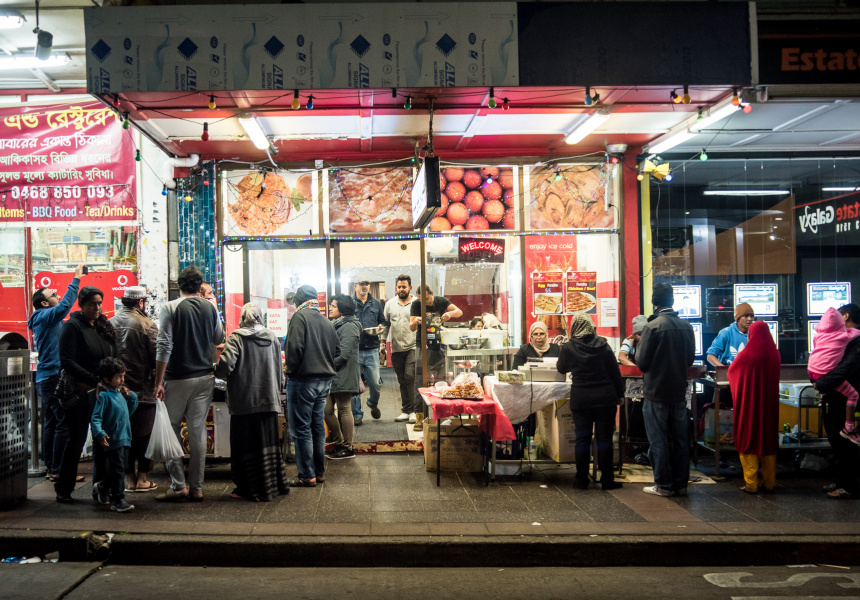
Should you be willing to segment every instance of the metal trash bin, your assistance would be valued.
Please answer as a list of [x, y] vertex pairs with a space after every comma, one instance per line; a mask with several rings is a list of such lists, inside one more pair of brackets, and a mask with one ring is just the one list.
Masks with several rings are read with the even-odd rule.
[[1, 350], [0, 355], [0, 506], [6, 506], [26, 499], [27, 491], [27, 457], [28, 453], [27, 406], [28, 384], [30, 377], [30, 350]]

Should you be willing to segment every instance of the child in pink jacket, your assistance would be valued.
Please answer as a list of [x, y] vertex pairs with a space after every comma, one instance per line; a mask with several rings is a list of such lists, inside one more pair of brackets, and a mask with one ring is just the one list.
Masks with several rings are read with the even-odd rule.
[[[830, 371], [841, 362], [848, 342], [854, 338], [860, 335], [860, 330], [846, 327], [843, 317], [835, 308], [829, 308], [815, 328], [814, 349], [810, 356], [808, 364], [808, 374], [813, 382]], [[835, 390], [847, 398], [845, 427], [840, 432], [841, 436], [860, 446], [860, 439], [854, 425], [854, 414], [858, 399], [858, 392], [846, 380]]]

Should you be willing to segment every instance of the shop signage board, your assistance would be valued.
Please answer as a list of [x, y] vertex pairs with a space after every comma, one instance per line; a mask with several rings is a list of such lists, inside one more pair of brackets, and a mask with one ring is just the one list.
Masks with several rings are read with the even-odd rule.
[[820, 283], [807, 283], [807, 316], [821, 316], [831, 307], [836, 309], [847, 304], [851, 303], [851, 282], [822, 282]]
[[331, 232], [346, 233], [373, 233], [413, 231], [412, 200], [412, 187], [413, 169], [409, 167], [392, 168], [335, 168], [327, 170], [328, 175], [324, 182], [323, 194], [329, 197], [329, 228]]
[[33, 223], [87, 221], [136, 221], [138, 217], [134, 195], [135, 183], [135, 150], [132, 138], [122, 127], [118, 116], [100, 103], [84, 103], [77, 105], [58, 105], [6, 108], [0, 110], [0, 223]]
[[120, 10], [85, 9], [87, 91], [94, 94], [117, 92], [165, 92], [203, 90], [265, 90], [481, 86], [519, 86], [517, 3], [447, 3], [423, 4], [395, 3], [287, 5], [246, 5], [239, 11], [235, 5], [124, 7]]
[[805, 19], [801, 20], [758, 20], [758, 42], [759, 82], [766, 85], [781, 84], [857, 84], [860, 67], [860, 39], [856, 36], [860, 27], [860, 19]]
[[458, 261], [462, 263], [504, 263], [505, 259], [505, 240], [500, 238], [482, 238], [460, 237], [458, 241]]
[[860, 241], [860, 190], [837, 195], [839, 196], [795, 207], [795, 234], [798, 244], [817, 243], [826, 239], [833, 239], [844, 245], [857, 245]]
[[702, 318], [701, 285], [673, 285], [674, 303], [674, 309], [681, 318], [697, 319]]
[[[133, 272], [126, 270], [117, 270], [106, 272], [91, 272], [82, 277], [79, 289], [88, 286], [93, 286], [104, 292], [102, 310], [107, 318], [113, 317], [116, 310], [120, 309], [122, 306], [120, 301], [126, 288], [138, 285], [137, 277]], [[59, 273], [48, 271], [41, 271], [34, 276], [34, 289], [48, 288], [56, 291], [58, 295], [62, 298], [74, 277], [74, 273], [67, 272]], [[76, 301], [70, 311], [80, 310]]]
[[597, 303], [597, 272], [586, 272], [569, 270], [565, 274], [565, 295], [564, 314], [574, 314], [582, 312], [589, 314], [595, 314]]
[[767, 316], [777, 316], [778, 312], [778, 284], [763, 283], [759, 284], [734, 284], [735, 306], [743, 303], [747, 303], [751, 305], [755, 313], [756, 317]]
[[605, 163], [593, 164], [554, 164], [523, 167], [524, 189], [528, 191], [526, 197], [528, 222], [533, 230], [582, 229], [608, 229], [616, 227], [615, 211], [610, 205], [610, 171]]
[[516, 216], [515, 203], [519, 193], [519, 186], [513, 166], [447, 166], [441, 170], [440, 184], [441, 188], [441, 207], [430, 224], [430, 231], [464, 230], [469, 231], [494, 230], [513, 230], [516, 225]]
[[286, 336], [288, 324], [288, 310], [283, 308], [267, 308], [267, 328], [276, 334], [277, 337], [281, 338]]
[[318, 184], [317, 171], [297, 172], [289, 171], [265, 172], [247, 171], [227, 172], [223, 178], [222, 197], [222, 209], [225, 236], [308, 235], [318, 231], [317, 205], [313, 202], [318, 196]]

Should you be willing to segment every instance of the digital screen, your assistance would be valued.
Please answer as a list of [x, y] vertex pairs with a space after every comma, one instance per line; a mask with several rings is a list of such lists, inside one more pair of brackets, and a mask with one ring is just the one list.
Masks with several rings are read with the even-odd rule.
[[822, 316], [830, 308], [838, 309], [840, 307], [851, 302], [851, 284], [848, 282], [820, 282], [820, 283], [807, 283], [807, 304], [808, 316]]
[[735, 306], [743, 303], [747, 303], [751, 305], [755, 313], [756, 317], [765, 316], [777, 316], [778, 310], [777, 284], [762, 283], [762, 284], [734, 284]]
[[810, 320], [808, 323], [808, 350], [810, 355], [814, 349], [814, 338], [816, 334], [815, 328], [820, 321], [818, 320]]
[[673, 285], [674, 301], [674, 308], [679, 317], [689, 319], [702, 318], [701, 290], [701, 286], [697, 285]]
[[774, 342], [774, 343], [778, 345], [778, 321], [762, 321], [767, 324]]
[[702, 335], [703, 331], [701, 323], [691, 323], [692, 328], [693, 326], [695, 341], [695, 355], [699, 356], [703, 354], [703, 337]]

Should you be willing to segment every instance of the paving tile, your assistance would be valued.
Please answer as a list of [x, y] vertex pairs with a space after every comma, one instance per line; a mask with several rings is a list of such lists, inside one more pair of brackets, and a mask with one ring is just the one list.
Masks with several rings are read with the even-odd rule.
[[697, 522], [701, 522], [700, 518], [684, 510], [640, 510], [636, 512], [647, 521], [652, 522], [682, 522], [686, 521]]
[[454, 505], [450, 502], [438, 500], [428, 500], [430, 501], [421, 500], [417, 506], [417, 510], [420, 510], [422, 513], [427, 512], [431, 512], [435, 513], [439, 512], [443, 512], [447, 510], [456, 510], [460, 512], [476, 512], [480, 509], [477, 509], [470, 503], [465, 502]]
[[214, 521], [205, 521], [195, 524], [193, 533], [204, 535], [251, 535], [255, 524], [254, 522], [236, 522]]
[[218, 503], [211, 505], [206, 513], [205, 518], [206, 522], [248, 522], [253, 523], [258, 521], [260, 516], [264, 510], [264, 503], [255, 503], [234, 499], [230, 499], [231, 503]]
[[264, 511], [259, 518], [259, 523], [271, 523], [275, 524], [282, 523], [310, 523], [314, 522], [315, 511], [307, 512], [289, 512], [285, 511], [272, 512]]
[[307, 523], [258, 523], [253, 526], [252, 531], [252, 535], [269, 535], [273, 536], [280, 535], [286, 536], [299, 535], [311, 535], [314, 524], [309, 522]]
[[558, 510], [556, 511], [533, 511], [529, 514], [532, 516], [533, 521], [538, 521], [543, 523], [548, 522], [595, 522], [587, 512], [576, 510]]
[[429, 523], [466, 523], [478, 521], [482, 521], [485, 516], [474, 512], [463, 512], [454, 510], [457, 512], [447, 511], [422, 513], [421, 519]]
[[750, 522], [754, 522], [755, 519], [739, 511], [726, 507], [722, 510], [702, 510], [692, 509], [690, 512], [705, 522], [720, 522], [727, 523]]
[[507, 522], [497, 522], [493, 523], [489, 522], [486, 525], [490, 535], [539, 535], [548, 533], [543, 525], [533, 525], [529, 523]]
[[371, 512], [371, 522], [384, 523], [423, 523], [427, 521], [426, 515], [416, 511], [391, 511], [387, 512]]
[[596, 523], [592, 521], [587, 522], [542, 522], [543, 526], [548, 533], [552, 535], [583, 535], [600, 534], [605, 532], [605, 528], [603, 524]]
[[430, 522], [429, 527], [430, 535], [449, 536], [461, 536], [488, 535], [489, 531], [484, 523], [471, 523], [467, 522], [457, 523], [436, 523]]
[[721, 532], [728, 534], [751, 535], [771, 535], [779, 533], [779, 529], [773, 523], [749, 522], [715, 522], [710, 524]]
[[367, 522], [322, 523], [314, 523], [312, 529], [311, 533], [316, 536], [367, 536], [371, 534], [371, 525], [368, 520]]
[[630, 523], [618, 522], [606, 522], [600, 524], [603, 528], [602, 535], [639, 535], [660, 534], [664, 533], [660, 523], [654, 522], [634, 522]]
[[429, 535], [430, 531], [429, 524], [425, 523], [393, 522], [379, 522], [373, 521], [370, 526], [371, 530], [371, 535], [378, 536], [400, 536]]
[[318, 510], [312, 519], [316, 523], [364, 523], [369, 522], [375, 513], [362, 511], [344, 510], [336, 510], [328, 511]]

